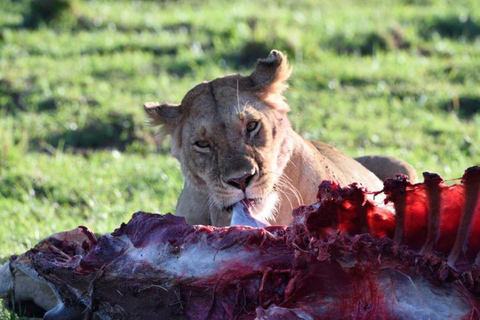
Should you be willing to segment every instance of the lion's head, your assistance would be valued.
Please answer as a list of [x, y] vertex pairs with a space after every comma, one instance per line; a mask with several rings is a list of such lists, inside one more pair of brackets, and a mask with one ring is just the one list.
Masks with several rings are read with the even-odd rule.
[[[256, 69], [248, 76], [232, 75], [199, 84], [187, 93], [180, 105], [164, 104], [153, 102], [146, 103], [144, 107], [153, 124], [162, 126], [163, 131], [172, 137], [172, 153], [179, 160], [187, 183], [206, 191], [211, 205], [225, 209], [241, 201], [255, 204], [256, 212], [272, 212], [276, 199], [276, 186], [289, 158], [292, 149], [287, 135], [291, 127], [286, 115], [289, 109], [281, 93], [287, 86], [286, 81], [291, 73], [286, 58], [281, 52], [273, 50], [267, 58], [258, 61]], [[259, 221], [271, 218], [258, 216]]]

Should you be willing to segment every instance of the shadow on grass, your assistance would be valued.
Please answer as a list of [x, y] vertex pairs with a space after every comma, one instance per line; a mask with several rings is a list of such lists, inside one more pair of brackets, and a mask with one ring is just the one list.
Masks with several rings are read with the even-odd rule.
[[460, 97], [456, 97], [451, 100], [444, 102], [441, 106], [442, 110], [450, 112], [454, 112], [461, 118], [467, 120], [471, 120], [475, 115], [480, 114], [480, 97], [476, 96], [462, 96]]
[[[440, 76], [448, 78], [451, 82], [463, 84], [469, 81], [474, 82], [480, 82], [480, 75], [478, 71], [480, 67], [480, 64], [474, 64], [471, 63], [463, 65], [451, 65], [442, 69], [440, 75]], [[432, 74], [436, 74], [432, 72]]]
[[21, 12], [23, 19], [22, 23], [17, 27], [21, 27], [29, 29], [36, 29], [42, 26], [45, 26], [62, 29], [67, 28], [73, 28], [79, 24], [79, 16], [75, 7], [75, 0], [36, 0], [32, 1], [25, 1], [19, 5], [23, 5]]
[[10, 314], [8, 314], [8, 318], [4, 319], [25, 319], [34, 318], [36, 319], [41, 318], [45, 315], [46, 311], [42, 308], [38, 306], [32, 301], [27, 301], [17, 302], [10, 298], [6, 298], [3, 303]]
[[208, 58], [205, 54], [201, 56], [198, 56], [189, 58], [181, 57], [177, 57], [176, 59], [172, 59], [169, 63], [161, 63], [157, 61], [152, 64], [156, 70], [163, 70], [173, 76], [179, 77], [183, 77], [189, 74], [194, 74], [196, 70], [197, 70], [208, 63]]
[[399, 28], [393, 28], [386, 32], [380, 32], [374, 31], [366, 33], [362, 33], [356, 34], [351, 37], [348, 37], [344, 34], [338, 34], [332, 37], [328, 43], [328, 46], [332, 47], [338, 54], [359, 54], [363, 56], [373, 55], [378, 51], [387, 51], [408, 49], [411, 47], [411, 43], [407, 40]]
[[[66, 149], [100, 149], [111, 148], [123, 151], [133, 142], [140, 139], [137, 134], [137, 129], [135, 126], [135, 120], [131, 114], [123, 114], [112, 113], [101, 119], [91, 119], [85, 125], [80, 128], [73, 127], [72, 129], [66, 129], [63, 131], [52, 134], [46, 138], [46, 142], [55, 147], [63, 144]], [[35, 142], [40, 145], [40, 140]]]
[[290, 57], [294, 57], [294, 50], [292, 46], [282, 39], [277, 38], [272, 40], [264, 41], [259, 41], [253, 40], [245, 43], [238, 51], [222, 56], [222, 57], [226, 62], [229, 66], [235, 69], [251, 69], [256, 63], [258, 59], [267, 58], [269, 54], [272, 49], [276, 49], [281, 51]]
[[39, 103], [38, 106], [37, 110], [40, 112], [47, 111], [52, 111], [57, 109], [59, 104], [59, 101], [56, 99], [52, 97], [51, 97], [49, 98], [48, 98]]
[[[120, 24], [114, 24], [115, 31], [127, 33], [132, 32], [146, 32], [159, 33], [163, 31], [177, 33], [192, 34], [195, 28], [192, 24], [187, 22], [181, 23], [176, 23], [160, 26], [132, 26]], [[79, 31], [88, 30], [86, 31], [94, 30], [111, 29], [113, 24], [103, 23], [96, 23], [93, 21], [84, 17], [80, 17], [78, 25], [75, 27], [74, 31]]]
[[178, 51], [178, 47], [164, 47], [153, 45], [144, 45], [126, 44], [128, 45], [122, 44], [124, 45], [119, 45], [109, 48], [92, 48], [85, 50], [80, 53], [83, 55], [93, 55], [91, 54], [108, 55], [120, 52], [139, 51], [151, 53], [155, 56], [172, 55], [176, 55]]
[[[117, 53], [134, 52], [140, 51], [141, 52], [150, 53], [157, 57], [160, 56], [170, 55], [168, 56], [176, 55], [181, 47], [179, 46], [172, 46], [164, 47], [152, 44], [153, 45], [129, 44], [123, 44], [105, 48], [99, 47], [94, 47], [81, 50], [78, 53], [82, 55], [109, 55]], [[68, 57], [71, 53], [71, 51], [59, 52], [46, 52], [40, 49], [35, 47], [30, 47], [27, 52], [31, 56], [48, 56], [53, 58], [60, 57]], [[208, 43], [204, 46], [207, 47]]]
[[391, 86], [390, 93], [390, 98], [396, 98], [401, 100], [410, 99], [414, 101], [418, 100], [422, 95], [422, 90], [412, 85], [404, 84], [396, 84], [398, 85]]
[[[38, 91], [36, 94], [33, 87], [32, 80], [27, 83], [25, 89], [16, 88], [10, 80], [6, 79], [0, 79], [0, 110], [6, 111], [6, 113], [15, 115], [24, 112], [49, 112], [57, 110], [60, 105], [70, 102], [66, 99], [52, 96], [42, 99], [38, 99]], [[99, 104], [93, 99], [91, 99], [86, 102], [94, 106]]]
[[14, 88], [13, 84], [9, 81], [5, 79], [0, 79], [0, 109], [5, 110], [9, 113], [15, 113], [21, 111], [26, 111], [25, 97], [26, 93], [21, 90]]
[[374, 83], [373, 81], [368, 79], [356, 76], [348, 75], [344, 76], [339, 76], [339, 81], [340, 85], [344, 86], [357, 87], [364, 87], [370, 85]]
[[48, 199], [57, 203], [61, 206], [67, 206], [84, 207], [88, 206], [88, 202], [84, 195], [83, 195], [75, 189], [65, 187], [62, 183], [49, 181], [42, 181], [42, 179], [37, 179], [32, 175], [16, 173], [11, 174], [7, 174], [0, 178], [0, 196], [5, 198], [20, 199], [24, 198], [26, 194], [34, 197], [38, 199]]
[[436, 17], [428, 21], [421, 27], [420, 34], [425, 38], [430, 37], [436, 33], [443, 37], [451, 38], [452, 39], [463, 38], [470, 41], [474, 41], [478, 37], [480, 36], [480, 23], [475, 19], [471, 16], [462, 17], [451, 15], [450, 16]]
[[229, 65], [239, 69], [242, 68], [250, 68], [255, 65], [256, 61], [259, 59], [267, 57], [271, 51], [272, 47], [263, 42], [250, 41], [244, 44], [240, 50], [224, 57], [224, 59], [227, 63]]

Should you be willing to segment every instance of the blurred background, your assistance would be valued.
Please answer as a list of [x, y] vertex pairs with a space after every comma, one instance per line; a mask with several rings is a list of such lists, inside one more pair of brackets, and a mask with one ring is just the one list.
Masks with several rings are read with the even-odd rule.
[[0, 261], [5, 261], [11, 253], [21, 253], [52, 233], [85, 225], [100, 233], [111, 231], [138, 210], [153, 212], [173, 212], [182, 183], [179, 165], [169, 154], [167, 142], [156, 144], [155, 130], [147, 125], [141, 104], [150, 100], [180, 102], [185, 93], [197, 83], [231, 73], [250, 74], [257, 59], [265, 57], [273, 47], [286, 53], [294, 70], [286, 96], [292, 108], [290, 118], [295, 129], [308, 138], [329, 142], [350, 155], [381, 154], [403, 158], [413, 164], [417, 170], [438, 172], [445, 178], [459, 178], [466, 167], [480, 164], [480, 7], [477, 0], [321, 1], [308, 0], [274, 1], [159, 1], [0, 0]]

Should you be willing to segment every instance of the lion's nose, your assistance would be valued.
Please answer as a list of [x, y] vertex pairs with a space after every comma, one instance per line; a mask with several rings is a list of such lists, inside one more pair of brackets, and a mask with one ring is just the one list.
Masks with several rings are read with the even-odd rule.
[[253, 169], [249, 172], [242, 172], [242, 175], [237, 177], [233, 177], [225, 181], [228, 184], [243, 191], [244, 191], [251, 181], [256, 173], [255, 169]]

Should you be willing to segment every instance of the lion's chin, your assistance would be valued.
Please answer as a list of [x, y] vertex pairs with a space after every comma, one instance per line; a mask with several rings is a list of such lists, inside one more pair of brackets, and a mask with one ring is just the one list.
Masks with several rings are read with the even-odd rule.
[[270, 225], [267, 221], [274, 219], [275, 208], [278, 200], [276, 193], [273, 193], [265, 198], [259, 199], [249, 199], [245, 198], [237, 202], [232, 205], [232, 211], [231, 226], [237, 225], [256, 227], [264, 227]]

